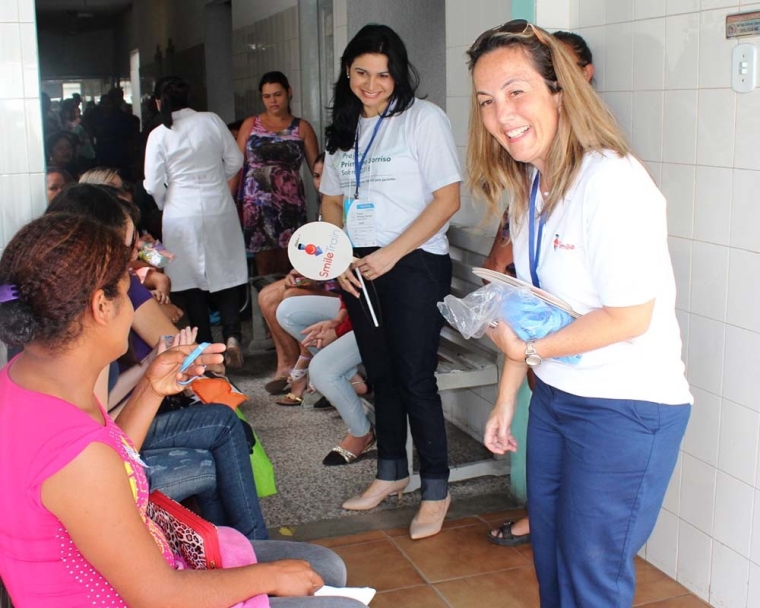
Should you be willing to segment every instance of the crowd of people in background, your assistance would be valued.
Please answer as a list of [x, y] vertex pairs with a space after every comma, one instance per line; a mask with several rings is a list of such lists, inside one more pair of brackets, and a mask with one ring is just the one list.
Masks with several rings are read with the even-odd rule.
[[[419, 78], [401, 39], [389, 26], [371, 24], [360, 29], [342, 53], [324, 151], [308, 121], [291, 114], [292, 87], [282, 72], [266, 72], [258, 86], [264, 111], [227, 126], [218, 115], [191, 109], [191, 87], [176, 75], [158, 81], [142, 128], [117, 87], [82, 108], [81, 95], [62, 100], [55, 109], [43, 92], [48, 211], [13, 237], [0, 260], [0, 338], [13, 348], [13, 359], [0, 371], [0, 446], [15, 432], [35, 436], [22, 452], [0, 459], [0, 480], [11, 499], [1, 531], [13, 550], [0, 552], [0, 571], [12, 595], [31, 605], [54, 605], [64, 595], [93, 600], [92, 584], [102, 588], [102, 601], [154, 602], [168, 596], [187, 605], [259, 607], [255, 596], [311, 596], [323, 583], [342, 585], [346, 580], [343, 562], [329, 550], [300, 544], [269, 543], [249, 456], [254, 440], [249, 426], [225, 405], [180, 402], [185, 384], [207, 374], [243, 368], [245, 344], [240, 320], [250, 274], [265, 275], [272, 280], [258, 297], [278, 358], [266, 389], [284, 407], [303, 405], [309, 391], [324, 396], [315, 407], [336, 407], [346, 425], [346, 434], [324, 458], [324, 466], [349, 465], [377, 446], [377, 472], [365, 491], [344, 500], [344, 510], [370, 510], [408, 486], [407, 433], [410, 431], [420, 462], [420, 505], [408, 528], [411, 539], [422, 539], [440, 532], [450, 506], [448, 447], [437, 383], [438, 339], [444, 321], [436, 306], [449, 293], [453, 270], [446, 236], [465, 179], [447, 114], [416, 94]], [[527, 461], [531, 521], [505, 522], [486, 538], [499, 546], [531, 542], [543, 606], [630, 605], [635, 585], [633, 558], [653, 529], [691, 409], [674, 312], [674, 281], [666, 244], [664, 200], [593, 88], [594, 60], [581, 36], [559, 31], [554, 35], [519, 19], [483, 32], [468, 51], [473, 88], [467, 167], [470, 187], [502, 218], [484, 267], [511, 274], [572, 304], [583, 315], [562, 329], [538, 340], [522, 340], [504, 323], [494, 324], [486, 334], [507, 357], [483, 443], [497, 455], [520, 449], [511, 433], [517, 390], [529, 375], [533, 391]], [[249, 567], [184, 578], [176, 572], [185, 567], [145, 515], [148, 488], [161, 488], [178, 501], [194, 495], [202, 516], [250, 541], [256, 553]], [[320, 194], [319, 219], [343, 228], [353, 243], [355, 260], [335, 281], [316, 282], [292, 270], [286, 252], [291, 235], [307, 221], [303, 169]], [[353, 600], [305, 598], [272, 606], [353, 608]], [[16, 407], [21, 401], [44, 413], [52, 424], [40, 435]], [[27, 564], [36, 560], [51, 582], [53, 604], [44, 599]], [[544, 224], [557, 241], [571, 239], [578, 256], [551, 255], [552, 239], [542, 239]], [[177, 449], [196, 453], [193, 466], [174, 466]], [[181, 365], [198, 343], [207, 343], [195, 365]], [[376, 417], [373, 425], [361, 401], [372, 392]], [[211, 313], [218, 312], [222, 344], [214, 344]], [[48, 534], [34, 539], [34, 555], [24, 553], [29, 530]], [[160, 250], [170, 264], [142, 256], [143, 249]], [[502, 192], [511, 197], [507, 211], [499, 207]], [[60, 542], [68, 559], [57, 559]], [[566, 446], [582, 445], [586, 456]]]

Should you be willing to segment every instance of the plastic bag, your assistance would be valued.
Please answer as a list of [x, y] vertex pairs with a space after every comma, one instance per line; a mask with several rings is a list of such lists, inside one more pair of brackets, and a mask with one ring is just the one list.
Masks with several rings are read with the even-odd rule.
[[156, 268], [163, 269], [174, 259], [175, 255], [167, 250], [161, 242], [156, 240], [151, 242], [149, 241], [143, 242], [138, 253], [138, 258]]
[[[522, 340], [536, 340], [557, 331], [573, 321], [573, 317], [565, 311], [549, 304], [534, 295], [529, 289], [505, 284], [490, 283], [460, 299], [452, 295], [446, 296], [443, 302], [438, 302], [438, 307], [444, 318], [466, 338], [481, 338], [492, 322], [502, 321], [508, 324]], [[581, 355], [557, 358], [560, 361], [573, 364], [580, 361]]]

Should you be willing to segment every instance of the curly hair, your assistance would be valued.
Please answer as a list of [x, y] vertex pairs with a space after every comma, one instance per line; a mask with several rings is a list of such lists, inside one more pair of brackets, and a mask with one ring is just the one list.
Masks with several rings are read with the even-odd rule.
[[11, 346], [19, 346], [32, 342], [39, 343], [51, 350], [63, 350], [82, 333], [82, 322], [95, 292], [101, 288], [108, 299], [115, 299], [119, 293], [118, 284], [125, 276], [130, 253], [120, 237], [113, 229], [86, 217], [62, 213], [43, 215], [23, 227], [11, 240], [0, 259], [0, 284], [14, 285], [18, 290], [18, 299], [0, 304], [0, 340]]

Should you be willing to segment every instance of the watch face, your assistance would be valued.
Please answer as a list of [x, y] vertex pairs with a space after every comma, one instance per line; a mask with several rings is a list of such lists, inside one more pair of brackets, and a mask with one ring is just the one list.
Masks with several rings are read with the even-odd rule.
[[539, 365], [542, 361], [541, 357], [536, 354], [530, 354], [526, 356], [525, 361], [528, 366], [533, 367]]

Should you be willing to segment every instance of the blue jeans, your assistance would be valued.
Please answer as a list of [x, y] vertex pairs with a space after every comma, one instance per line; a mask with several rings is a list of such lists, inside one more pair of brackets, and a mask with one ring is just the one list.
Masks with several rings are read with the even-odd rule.
[[[351, 379], [357, 372], [357, 367], [361, 362], [361, 358], [353, 330], [320, 350], [310, 349], [315, 354], [309, 365], [309, 382], [337, 409], [346, 425], [350, 434], [356, 437], [362, 437], [370, 431], [371, 425], [364, 410], [360, 399], [351, 385]], [[337, 315], [340, 305], [339, 298], [328, 296], [303, 296], [285, 298], [276, 310], [278, 323], [299, 342], [305, 337], [301, 332], [307, 327], [318, 322], [332, 319]]]
[[146, 470], [151, 491], [156, 490], [160, 491], [174, 500], [180, 502], [191, 496], [196, 496], [200, 506], [205, 501], [210, 501], [214, 504], [218, 504], [219, 500], [217, 491], [216, 468], [213, 456], [208, 450], [202, 449], [176, 448], [155, 449], [143, 450], [141, 456], [143, 460], [148, 466]]
[[235, 412], [226, 405], [209, 404], [190, 407], [158, 415], [151, 425], [142, 447], [144, 455], [154, 449], [175, 448], [209, 450], [215, 463], [217, 491], [214, 496], [208, 494], [201, 496], [201, 507], [203, 516], [216, 525], [226, 525], [236, 529], [252, 540], [268, 539], [268, 535], [259, 504], [245, 434]]
[[674, 468], [691, 409], [689, 405], [666, 405], [644, 401], [589, 398], [579, 397], [554, 388], [537, 378], [530, 406], [527, 443], [527, 480], [532, 546], [542, 608], [627, 608], [632, 605], [635, 588], [634, 558], [653, 530]]
[[[299, 542], [281, 541], [254, 541], [252, 544], [259, 564], [286, 559], [294, 559], [308, 561], [313, 570], [319, 574], [326, 585], [336, 587], [345, 587], [347, 578], [345, 565], [339, 556], [331, 550], [322, 546]], [[364, 608], [364, 604], [353, 599], [334, 597], [269, 597], [271, 608]]]

